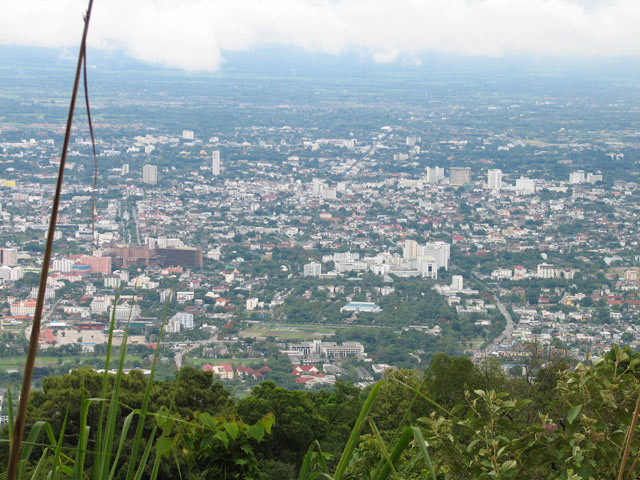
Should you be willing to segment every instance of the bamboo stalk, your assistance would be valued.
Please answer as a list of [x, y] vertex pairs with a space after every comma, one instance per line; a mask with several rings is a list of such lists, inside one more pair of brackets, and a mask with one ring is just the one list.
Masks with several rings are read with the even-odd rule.
[[84, 20], [84, 27], [69, 110], [58, 175], [49, 224], [45, 248], [31, 333], [25, 365], [18, 409], [15, 419], [7, 473], [7, 480], [15, 480], [18, 466], [32, 378], [40, 334], [42, 314], [44, 305], [46, 286], [51, 258], [56, 224], [57, 220], [68, 146], [69, 143], [80, 76], [86, 45], [86, 41], [93, 0], [89, 0], [89, 4]]

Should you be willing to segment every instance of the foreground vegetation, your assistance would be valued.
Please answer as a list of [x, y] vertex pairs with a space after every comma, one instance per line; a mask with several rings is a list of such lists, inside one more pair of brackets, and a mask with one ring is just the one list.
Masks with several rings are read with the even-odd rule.
[[[635, 478], [640, 452], [640, 440], [628, 435], [640, 389], [640, 355], [616, 346], [604, 356], [570, 367], [559, 361], [547, 363], [533, 380], [507, 378], [498, 363], [488, 362], [476, 367], [468, 359], [437, 355], [426, 371], [404, 370], [389, 372], [385, 379], [363, 392], [348, 383], [338, 382], [332, 390], [290, 391], [268, 381], [254, 388], [250, 396], [237, 401], [211, 374], [184, 367], [173, 381], [148, 380], [139, 371], [107, 377], [84, 367], [63, 376], [46, 378], [42, 389], [32, 392], [27, 427], [29, 434], [22, 455], [20, 478], [169, 478], [294, 478], [499, 479], [572, 479]], [[626, 451], [624, 475], [617, 477]], [[7, 443], [3, 443], [3, 461], [8, 453]]]

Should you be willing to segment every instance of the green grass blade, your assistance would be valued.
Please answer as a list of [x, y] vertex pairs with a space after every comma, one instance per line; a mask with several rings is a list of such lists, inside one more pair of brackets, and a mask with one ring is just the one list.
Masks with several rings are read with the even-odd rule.
[[153, 441], [155, 437], [157, 429], [157, 425], [154, 426], [149, 438], [138, 467], [134, 480], [141, 480], [143, 474], [151, 452], [153, 447]]
[[45, 448], [34, 470], [31, 478], [32, 480], [36, 480], [41, 470], [45, 459], [48, 454], [48, 448]]
[[364, 403], [357, 420], [353, 428], [344, 450], [341, 456], [334, 475], [334, 480], [342, 480], [344, 476], [346, 469], [350, 462], [356, 446], [359, 440], [361, 431], [373, 405], [382, 384], [382, 380], [375, 385]]
[[414, 426], [411, 429], [417, 442], [423, 457], [426, 465], [430, 472], [432, 480], [437, 480], [437, 479], [426, 445], [424, 438], [420, 429]]
[[137, 289], [134, 293], [134, 300], [132, 303], [123, 338], [120, 353], [118, 368], [114, 384], [107, 416], [107, 420], [100, 451], [98, 452], [99, 460], [97, 467], [97, 471], [93, 475], [94, 479], [104, 479], [110, 464], [115, 436], [116, 422], [119, 406], [120, 392], [126, 355], [128, 337], [131, 318], [136, 296]]
[[141, 441], [145, 422], [153, 383], [153, 379], [157, 362], [160, 346], [162, 339], [168, 314], [170, 296], [166, 299], [163, 318], [153, 359], [151, 368], [151, 372], [147, 381], [143, 401], [134, 439], [126, 479], [130, 480], [133, 478], [138, 457], [139, 446]]
[[[17, 478], [26, 478], [25, 469], [33, 450], [34, 446], [38, 446], [37, 440], [43, 431], [45, 431], [51, 440], [52, 430], [49, 424], [43, 421], [36, 421], [30, 431], [26, 441], [23, 444], [23, 448], [20, 457], [20, 461]], [[55, 447], [55, 438], [53, 444]]]
[[[117, 303], [119, 299], [119, 289], [117, 289], [114, 296], [114, 301], [112, 309], [109, 330], [105, 365], [101, 393], [101, 397], [106, 399], [106, 395], [108, 384], [109, 370], [111, 358], [111, 354], [113, 345], [113, 333], [115, 326], [115, 316]], [[97, 480], [98, 468], [95, 467], [100, 464], [100, 456], [102, 449], [102, 436], [105, 408], [105, 403], [101, 403], [97, 427], [97, 431], [95, 441], [96, 443], [94, 455], [94, 461], [93, 476], [94, 480]]]
[[314, 451], [315, 449], [317, 452], [319, 465], [322, 470], [322, 472], [328, 474], [329, 472], [322, 450], [318, 441], [314, 440], [310, 445], [303, 459], [303, 464], [302, 464], [298, 478], [298, 480], [308, 480], [309, 478], [313, 478], [313, 474], [311, 472], [311, 463], [313, 459]]
[[75, 464], [72, 476], [74, 480], [81, 480], [84, 470], [84, 463], [87, 449], [88, 439], [90, 428], [87, 424], [88, 411], [93, 399], [84, 399], [83, 397], [81, 412], [80, 430], [80, 435], [77, 448]]
[[112, 466], [108, 479], [111, 480], [113, 479], [115, 474], [117, 465], [124, 446], [129, 429], [134, 416], [140, 412], [138, 410], [134, 410], [126, 416], [123, 423], [122, 430], [118, 447], [115, 458], [113, 459]]
[[307, 480], [309, 473], [311, 462], [311, 458], [313, 454], [314, 442], [309, 447], [303, 459], [303, 462], [299, 473], [298, 480]]
[[379, 431], [374, 421], [369, 417], [369, 423], [377, 442], [383, 457], [385, 459], [386, 463], [393, 472], [396, 476], [397, 472], [388, 452], [384, 441], [381, 436]]
[[445, 408], [432, 399], [427, 396], [422, 392], [415, 388], [397, 379], [391, 378], [391, 380], [405, 387], [428, 402], [429, 403], [448, 415], [454, 419], [459, 421], [462, 420]]
[[378, 467], [377, 471], [372, 478], [376, 480], [383, 480], [387, 478], [391, 471], [390, 465], [394, 465], [400, 457], [409, 444], [413, 435], [413, 433], [410, 427], [406, 427], [403, 432], [389, 457], [389, 461], [382, 460], [382, 468]]
[[51, 472], [51, 479], [56, 480], [58, 476], [60, 469], [60, 454], [67, 424], [68, 420], [69, 410], [69, 406], [68, 404], [61, 430], [55, 450], [54, 455], [53, 468]]
[[11, 391], [11, 387], [9, 385], [8, 390], [8, 394], [7, 401], [8, 411], [9, 433], [9, 439], [11, 443], [12, 439], [12, 438], [14, 426], [14, 415], [12, 399]]

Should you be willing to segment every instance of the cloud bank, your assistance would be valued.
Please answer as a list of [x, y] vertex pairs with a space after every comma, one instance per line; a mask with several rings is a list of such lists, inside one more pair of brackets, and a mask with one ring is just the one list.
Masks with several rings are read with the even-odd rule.
[[[418, 62], [420, 54], [435, 53], [471, 56], [531, 55], [620, 56], [640, 57], [640, 2], [635, 0], [286, 0], [95, 0], [89, 36], [89, 46], [121, 50], [137, 60], [193, 71], [216, 71], [224, 61], [223, 52], [245, 50], [266, 45], [275, 45], [299, 47], [311, 52], [338, 54], [351, 50], [361, 51], [377, 62], [388, 63], [401, 59]], [[53, 47], [77, 46], [82, 28], [82, 15], [88, 3], [84, 0], [1, 0], [0, 44]]]

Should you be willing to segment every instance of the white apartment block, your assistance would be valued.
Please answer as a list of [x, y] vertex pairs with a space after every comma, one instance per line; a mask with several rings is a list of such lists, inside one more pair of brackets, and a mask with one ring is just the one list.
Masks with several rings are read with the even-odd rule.
[[153, 185], [157, 184], [158, 178], [157, 169], [156, 165], [145, 164], [143, 168], [143, 181], [144, 183]]

